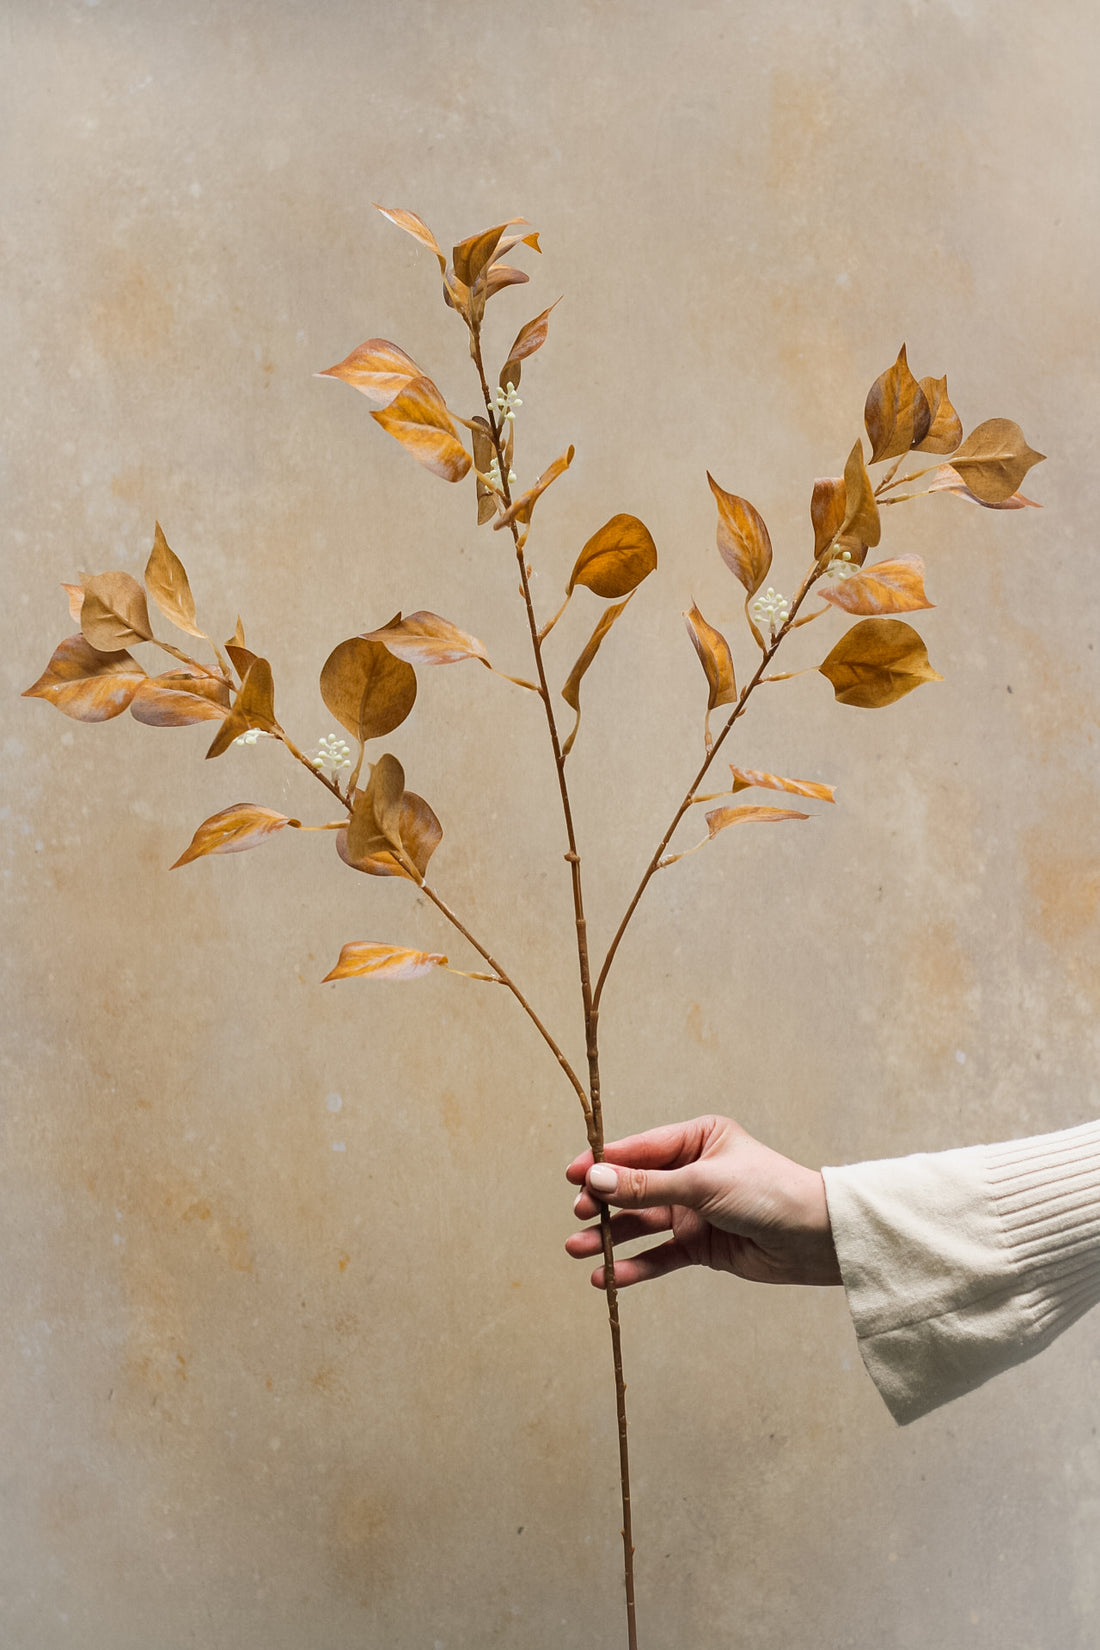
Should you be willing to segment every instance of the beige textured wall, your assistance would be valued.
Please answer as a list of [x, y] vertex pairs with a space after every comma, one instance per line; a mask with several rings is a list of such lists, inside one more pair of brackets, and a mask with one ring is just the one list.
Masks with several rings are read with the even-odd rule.
[[[322, 839], [280, 837], [262, 852], [166, 872], [202, 817], [243, 798], [324, 817], [307, 779], [264, 746], [203, 765], [206, 731], [79, 725], [17, 695], [70, 627], [57, 581], [114, 566], [140, 572], [158, 516], [221, 635], [237, 613], [275, 665], [282, 719], [304, 744], [330, 729], [314, 676], [337, 639], [423, 606], [479, 633], [504, 668], [526, 669], [510, 557], [470, 523], [471, 497], [426, 475], [372, 425], [366, 401], [310, 375], [374, 333], [401, 341], [456, 399], [469, 396], [468, 364], [427, 256], [370, 210], [372, 199], [416, 208], [448, 241], [518, 211], [544, 231], [535, 285], [498, 299], [498, 342], [562, 291], [549, 345], [525, 373], [519, 468], [528, 476], [572, 439], [578, 461], [539, 509], [539, 593], [548, 608], [581, 541], [614, 510], [644, 518], [663, 561], [592, 673], [573, 769], [596, 935], [606, 934], [686, 777], [699, 735], [701, 679], [678, 617], [693, 595], [713, 622], [737, 628], [737, 589], [716, 556], [706, 468], [765, 512], [788, 589], [802, 564], [810, 480], [836, 470], [857, 432], [865, 390], [905, 338], [920, 373], [946, 371], [965, 423], [1011, 415], [1052, 459], [1029, 479], [1045, 510], [996, 515], [944, 498], [889, 521], [889, 546], [926, 553], [936, 608], [920, 625], [945, 681], [880, 714], [839, 709], [816, 675], [775, 690], [744, 725], [740, 761], [834, 781], [842, 805], [812, 826], [731, 836], [659, 879], [624, 949], [605, 1017], [607, 1109], [618, 1132], [713, 1107], [813, 1164], [1005, 1137], [1093, 1116], [1098, 962], [1096, 824], [1097, 15], [1090, 4], [995, 0], [468, 3], [7, 0], [3, 7], [6, 566], [4, 870], [9, 919], [3, 1151], [1, 1642], [12, 1650], [348, 1650], [617, 1650], [621, 1643], [613, 1421], [601, 1304], [560, 1248], [572, 1223], [561, 1168], [583, 1139], [568, 1090], [504, 994], [442, 976], [408, 989], [318, 985], [344, 940], [375, 937], [462, 953], [408, 885], [351, 878]], [[1039, 1361], [910, 1430], [896, 1431], [860, 1366], [843, 1301], [681, 1275], [626, 1299], [644, 1647], [1085, 1650], [1100, 1618], [1099, 1321], [1085, 1321]], [[536, 704], [470, 665], [424, 679], [415, 716], [389, 743], [445, 822], [437, 883], [519, 968], [544, 1011], [577, 1044], [562, 842]], [[594, 602], [552, 655], [563, 675]]]

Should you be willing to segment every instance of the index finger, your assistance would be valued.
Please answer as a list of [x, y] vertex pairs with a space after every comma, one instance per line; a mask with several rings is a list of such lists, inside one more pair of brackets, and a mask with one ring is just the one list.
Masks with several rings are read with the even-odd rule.
[[[618, 1165], [649, 1169], [676, 1168], [695, 1161], [701, 1154], [712, 1124], [711, 1117], [700, 1117], [684, 1122], [665, 1125], [609, 1143], [605, 1147], [604, 1155], [607, 1161]], [[583, 1184], [594, 1155], [588, 1150], [573, 1160], [566, 1170], [566, 1179], [575, 1184]]]

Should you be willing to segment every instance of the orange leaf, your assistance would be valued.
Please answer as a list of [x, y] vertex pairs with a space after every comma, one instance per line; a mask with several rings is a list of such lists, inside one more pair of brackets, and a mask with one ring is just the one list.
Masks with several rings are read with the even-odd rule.
[[87, 722], [99, 722], [111, 719], [123, 713], [146, 678], [143, 668], [125, 651], [100, 652], [90, 645], [81, 633], [65, 639], [55, 650], [44, 673], [21, 696], [46, 699], [71, 718]]
[[387, 848], [400, 851], [404, 848], [402, 829], [404, 817], [404, 771], [399, 761], [387, 752], [372, 766], [366, 791], [356, 791], [347, 832], [347, 863], [356, 864]]
[[531, 278], [525, 271], [515, 267], [499, 264], [493, 264], [488, 270], [485, 281], [485, 295], [487, 300], [503, 289], [514, 284], [526, 284]]
[[575, 723], [562, 748], [563, 759], [570, 753], [578, 731], [581, 713], [579, 696], [581, 681], [595, 658], [605, 636], [629, 603], [629, 596], [624, 600], [605, 610], [595, 627], [592, 634], [574, 665], [562, 689], [562, 698], [576, 713]]
[[247, 671], [233, 706], [206, 753], [207, 760], [220, 756], [240, 734], [254, 728], [271, 734], [280, 731], [274, 715], [274, 695], [272, 674], [268, 660], [255, 656]]
[[223, 810], [206, 820], [196, 831], [190, 845], [171, 868], [175, 869], [203, 856], [244, 851], [258, 846], [286, 826], [298, 827], [301, 822], [267, 808], [251, 804], [235, 804]]
[[819, 478], [814, 481], [810, 509], [815, 538], [815, 557], [820, 557], [836, 540], [843, 524], [846, 508], [846, 492], [844, 478]]
[[961, 421], [948, 397], [946, 376], [938, 379], [928, 377], [920, 379], [920, 386], [930, 407], [931, 421], [927, 434], [916, 446], [916, 450], [941, 454], [952, 453], [962, 440], [963, 432]]
[[420, 377], [409, 381], [388, 406], [371, 412], [371, 416], [406, 447], [416, 459], [445, 480], [455, 482], [461, 480], [471, 468], [471, 459], [458, 437], [443, 398], [430, 378]]
[[684, 616], [688, 632], [704, 670], [708, 685], [708, 711], [736, 701], [737, 693], [732, 656], [725, 637], [704, 619], [696, 604]]
[[860, 621], [846, 633], [818, 668], [832, 684], [838, 702], [862, 708], [880, 708], [893, 703], [923, 683], [943, 679], [930, 665], [925, 645], [917, 632], [901, 619], [869, 618]]
[[337, 965], [324, 977], [323, 983], [338, 979], [355, 977], [382, 978], [404, 981], [420, 978], [440, 967], [446, 967], [448, 960], [444, 955], [394, 947], [390, 945], [374, 942], [351, 942], [343, 946]]
[[540, 349], [547, 339], [549, 318], [560, 299], [521, 329], [512, 345], [500, 374], [499, 382], [502, 389], [506, 389], [509, 382], [518, 390], [521, 374], [521, 362]]
[[152, 677], [145, 677], [129, 706], [135, 719], [146, 725], [167, 727], [192, 725], [202, 721], [225, 719], [229, 712], [230, 692], [228, 683], [219, 678], [184, 669]]
[[411, 712], [417, 693], [417, 680], [411, 665], [399, 658], [380, 641], [358, 636], [338, 644], [326, 661], [320, 675], [320, 691], [326, 707], [348, 732], [361, 742], [384, 736], [400, 725]]
[[844, 471], [845, 493], [845, 514], [838, 537], [856, 539], [861, 546], [876, 546], [881, 538], [881, 521], [863, 455], [862, 443], [858, 440], [851, 450]]
[[[442, 827], [429, 804], [415, 792], [403, 791], [398, 818], [398, 832], [403, 848], [422, 879], [426, 874], [429, 862], [443, 835]], [[383, 838], [357, 859], [352, 859], [348, 845], [348, 830], [346, 826], [336, 833], [336, 845], [339, 856], [351, 868], [374, 875], [397, 876], [416, 881], [411, 873], [400, 861], [390, 844]]]
[[412, 665], [439, 665], [474, 658], [489, 666], [489, 659], [483, 644], [436, 614], [422, 610], [397, 619], [381, 629], [364, 634], [363, 640], [381, 643], [390, 653]]
[[468, 287], [472, 287], [496, 254], [505, 231], [511, 223], [526, 223], [525, 219], [517, 218], [465, 239], [453, 248], [452, 255], [453, 268], [458, 279]]
[[319, 372], [315, 376], [330, 376], [348, 384], [382, 406], [388, 406], [409, 382], [424, 375], [408, 355], [392, 342], [379, 338], [367, 340], [337, 365]]
[[404, 230], [433, 252], [438, 259], [441, 272], [446, 269], [446, 260], [434, 236], [428, 227], [415, 213], [402, 209], [386, 209], [374, 202], [376, 209], [390, 221]]
[[154, 544], [145, 571], [145, 581], [148, 592], [164, 615], [187, 634], [205, 640], [205, 634], [196, 625], [195, 603], [183, 564], [170, 548], [158, 521], [155, 525]]
[[734, 795], [745, 788], [764, 788], [783, 791], [804, 797], [822, 800], [833, 803], [835, 799], [834, 787], [820, 783], [789, 779], [759, 770], [748, 770], [731, 765]]
[[865, 423], [872, 446], [871, 462], [877, 462], [902, 455], [927, 438], [931, 424], [931, 410], [922, 388], [909, 369], [904, 343], [894, 364], [878, 378], [868, 394], [865, 406]]
[[947, 491], [991, 509], [1018, 509], [1026, 507], [1041, 507], [1038, 502], [1027, 497], [1020, 492], [1016, 492], [1006, 499], [991, 503], [978, 497], [962, 480], [958, 473], [949, 465], [944, 465], [937, 470], [928, 491]]
[[652, 536], [642, 522], [632, 515], [620, 513], [612, 517], [584, 545], [573, 569], [567, 588], [569, 594], [579, 583], [605, 599], [621, 598], [632, 592], [657, 567], [657, 550]]
[[1029, 447], [1019, 426], [1010, 420], [996, 417], [978, 426], [951, 457], [951, 465], [978, 500], [985, 504], [1000, 504], [1011, 498], [1029, 469], [1045, 457]]
[[751, 596], [759, 589], [771, 565], [772, 549], [767, 528], [760, 514], [751, 503], [722, 489], [708, 472], [707, 478], [718, 507], [717, 546], [724, 561]]
[[106, 652], [119, 651], [134, 643], [151, 639], [152, 633], [145, 593], [140, 583], [128, 573], [117, 571], [95, 576], [82, 576], [81, 584], [85, 594], [80, 613], [81, 627], [86, 640], [98, 651]]
[[923, 587], [924, 563], [918, 555], [904, 555], [893, 559], [863, 567], [860, 571], [842, 579], [823, 578], [815, 587], [815, 593], [835, 606], [854, 614], [872, 616], [930, 608], [934, 605], [927, 598]]
[[766, 806], [744, 805], [713, 810], [705, 815], [709, 838], [713, 839], [720, 831], [730, 826], [749, 822], [768, 823], [789, 820], [804, 820], [812, 817], [802, 812]]
[[551, 483], [567, 470], [573, 460], [575, 449], [571, 444], [566, 452], [558, 457], [539, 478], [535, 485], [514, 501], [508, 510], [498, 516], [494, 523], [494, 530], [498, 530], [510, 524], [513, 520], [525, 524], [529, 523], [534, 505]]

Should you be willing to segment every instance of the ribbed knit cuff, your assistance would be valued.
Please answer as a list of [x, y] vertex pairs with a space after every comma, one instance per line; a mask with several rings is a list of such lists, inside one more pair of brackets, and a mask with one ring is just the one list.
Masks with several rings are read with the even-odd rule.
[[1020, 1283], [1019, 1305], [1029, 1320], [1037, 1352], [1100, 1300], [1100, 1124], [1099, 1120], [1067, 1131], [986, 1147], [987, 1171], [994, 1207]]

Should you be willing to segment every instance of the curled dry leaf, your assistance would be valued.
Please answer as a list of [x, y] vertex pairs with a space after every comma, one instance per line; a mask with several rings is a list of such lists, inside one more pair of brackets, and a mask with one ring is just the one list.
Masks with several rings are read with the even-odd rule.
[[34, 684], [23, 692], [23, 697], [37, 697], [47, 700], [68, 716], [80, 721], [101, 723], [123, 713], [146, 678], [146, 672], [126, 651], [100, 652], [89, 644], [82, 634], [67, 637], [55, 650], [46, 669]]
[[481, 642], [434, 613], [422, 610], [403, 617], [399, 616], [380, 629], [364, 634], [363, 640], [381, 643], [389, 652], [410, 665], [441, 665], [474, 658], [491, 667], [485, 647]]
[[876, 462], [900, 456], [922, 442], [928, 434], [931, 424], [931, 410], [923, 390], [909, 368], [903, 343], [895, 363], [877, 379], [868, 394], [865, 405], [865, 423], [872, 448], [871, 461]]
[[274, 696], [272, 672], [269, 662], [261, 657], [256, 657], [249, 666], [233, 706], [206, 753], [207, 759], [219, 757], [239, 735], [254, 728], [267, 733], [280, 732], [274, 713]]
[[298, 828], [301, 822], [273, 810], [252, 804], [235, 804], [223, 810], [206, 820], [196, 831], [190, 845], [171, 868], [175, 869], [203, 856], [244, 851], [258, 846], [275, 833], [288, 826]]
[[62, 582], [62, 587], [67, 595], [70, 614], [73, 621], [79, 624], [84, 597], [84, 591], [82, 585]]
[[819, 557], [835, 543], [843, 525], [846, 512], [846, 491], [844, 477], [834, 478], [818, 478], [814, 481], [810, 508], [811, 518], [814, 529], [814, 547], [815, 559]]
[[165, 727], [187, 726], [204, 721], [224, 719], [228, 715], [230, 704], [229, 684], [220, 678], [185, 669], [180, 669], [153, 677], [146, 677], [139, 687], [130, 705], [131, 716], [145, 725]]
[[856, 540], [863, 546], [877, 546], [881, 536], [881, 525], [879, 512], [864, 459], [861, 441], [857, 441], [850, 452], [844, 471], [845, 493], [845, 513], [838, 538]]
[[651, 534], [642, 522], [632, 515], [621, 513], [610, 518], [584, 545], [573, 569], [567, 588], [569, 595], [578, 583], [606, 599], [616, 599], [630, 594], [657, 567], [657, 550]]
[[[453, 248], [452, 261], [455, 275], [466, 287], [472, 287], [500, 250], [503, 236], [511, 224], [525, 224], [527, 220], [520, 218], [513, 218], [504, 223], [465, 239]], [[511, 238], [509, 248], [518, 244], [518, 238]]]
[[489, 425], [483, 417], [478, 416], [473, 419], [472, 437], [474, 460], [478, 518], [478, 526], [485, 525], [497, 515], [497, 493], [480, 477], [489, 473], [495, 456], [495, 450]]
[[456, 482], [462, 479], [471, 468], [471, 458], [459, 439], [444, 400], [431, 380], [422, 376], [408, 381], [387, 407], [371, 411], [371, 417], [399, 441], [424, 466], [447, 481]]
[[438, 260], [441, 273], [446, 270], [446, 259], [433, 233], [418, 215], [405, 209], [386, 209], [374, 202], [376, 210], [398, 227], [404, 230], [433, 252]]
[[1009, 419], [995, 418], [978, 425], [953, 455], [950, 466], [980, 503], [991, 505], [1004, 503], [1015, 494], [1024, 476], [1032, 466], [1043, 460], [1044, 456], [1029, 447], [1019, 426]]
[[765, 806], [744, 805], [717, 809], [705, 814], [709, 839], [713, 839], [722, 829], [743, 823], [771, 823], [789, 820], [804, 820], [812, 817], [799, 811]]
[[134, 643], [152, 639], [152, 632], [145, 593], [140, 583], [130, 574], [118, 571], [95, 576], [81, 576], [84, 599], [79, 613], [83, 635], [92, 647], [101, 652], [119, 651]]
[[[398, 820], [398, 832], [405, 853], [423, 880], [430, 861], [443, 836], [443, 830], [430, 805], [416, 793], [404, 791], [401, 799]], [[348, 830], [346, 826], [336, 833], [336, 847], [340, 858], [353, 869], [374, 875], [397, 876], [416, 881], [411, 872], [398, 858], [390, 845], [380, 833], [374, 833], [371, 839], [376, 844], [358, 859], [352, 859], [348, 844]], [[361, 838], [357, 837], [357, 846], [361, 846]]]
[[498, 516], [494, 523], [494, 530], [499, 530], [515, 521], [524, 524], [528, 524], [535, 504], [545, 490], [571, 466], [575, 451], [574, 445], [570, 445], [566, 452], [555, 459], [532, 487], [519, 496], [508, 509]]
[[732, 655], [725, 637], [705, 620], [697, 606], [693, 604], [692, 610], [683, 614], [689, 635], [704, 670], [708, 685], [708, 711], [736, 701], [737, 693]]
[[927, 435], [915, 446], [918, 451], [945, 454], [953, 452], [962, 440], [963, 432], [962, 423], [947, 394], [947, 381], [945, 376], [938, 379], [930, 377], [921, 378], [920, 385], [930, 408], [931, 419]]
[[944, 465], [937, 470], [928, 490], [929, 492], [946, 491], [979, 504], [986, 508], [1002, 510], [1013, 510], [1028, 507], [1042, 508], [1038, 502], [1027, 497], [1019, 492], [1012, 494], [1009, 498], [993, 503], [980, 499], [962, 480], [959, 474], [949, 465]]
[[603, 640], [612, 626], [629, 604], [630, 596], [625, 600], [607, 609], [597, 623], [589, 639], [573, 667], [562, 690], [562, 697], [575, 713], [575, 723], [562, 748], [563, 758], [570, 754], [579, 728], [581, 713], [579, 693], [582, 679], [595, 658]]
[[380, 641], [357, 636], [338, 644], [323, 666], [320, 677], [320, 691], [326, 707], [345, 729], [362, 742], [389, 734], [407, 718], [416, 699], [417, 685], [414, 669]]
[[923, 683], [943, 679], [930, 665], [925, 645], [917, 632], [903, 620], [868, 617], [849, 630], [818, 668], [832, 684], [838, 702], [862, 708], [880, 708], [893, 703]]
[[445, 955], [412, 950], [375, 942], [351, 942], [343, 946], [337, 964], [324, 978], [323, 983], [344, 978], [361, 977], [407, 981], [423, 977], [438, 968], [447, 968], [448, 960]]
[[346, 383], [380, 405], [388, 407], [409, 382], [424, 376], [414, 361], [395, 344], [380, 338], [368, 339], [337, 365], [319, 372], [316, 376], [328, 376]]
[[205, 640], [205, 633], [197, 627], [195, 603], [184, 566], [168, 545], [158, 521], [155, 525], [154, 543], [145, 571], [145, 581], [148, 592], [162, 613], [181, 630], [194, 637]]
[[761, 515], [751, 503], [722, 489], [708, 471], [707, 478], [718, 507], [717, 547], [726, 564], [742, 584], [749, 596], [754, 595], [764, 581], [771, 566], [772, 550], [769, 533]]
[[560, 299], [522, 327], [511, 347], [499, 377], [500, 388], [505, 389], [510, 381], [518, 390], [521, 377], [521, 362], [541, 348], [547, 339], [549, 318]]
[[732, 788], [734, 795], [746, 788], [764, 788], [777, 790], [808, 798], [817, 799], [831, 803], [835, 802], [834, 787], [825, 784], [784, 778], [764, 771], [744, 769], [731, 765], [730, 770], [733, 782]]
[[372, 766], [366, 790], [355, 792], [347, 834], [348, 863], [358, 863], [387, 848], [400, 851], [404, 849], [402, 834], [404, 787], [404, 771], [399, 761], [387, 752]]
[[904, 555], [893, 559], [866, 566], [850, 577], [842, 580], [823, 579], [816, 587], [816, 595], [851, 614], [874, 616], [930, 608], [934, 605], [926, 597], [923, 582], [925, 569], [922, 558], [916, 555]]
[[487, 300], [510, 285], [527, 283], [530, 278], [526, 272], [516, 267], [499, 264], [493, 264], [488, 271], [485, 280], [485, 295]]

